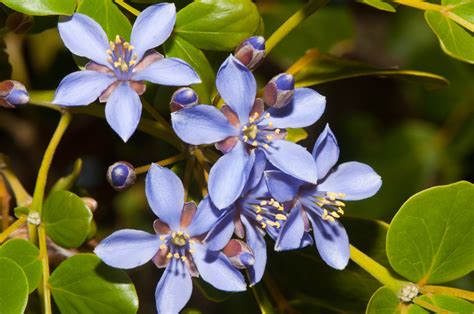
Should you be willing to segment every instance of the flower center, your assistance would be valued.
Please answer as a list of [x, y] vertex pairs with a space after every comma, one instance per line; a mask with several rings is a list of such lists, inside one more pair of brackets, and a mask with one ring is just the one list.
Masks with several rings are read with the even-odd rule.
[[332, 222], [344, 215], [344, 210], [342, 209], [346, 205], [341, 200], [345, 198], [345, 193], [326, 192], [322, 192], [321, 195], [314, 196], [315, 200], [315, 204], [322, 209], [321, 218], [324, 220], [328, 220]]
[[171, 242], [175, 245], [181, 247], [185, 246], [187, 243], [187, 238], [189, 238], [189, 236], [188, 234], [184, 234], [181, 232], [177, 232], [179, 233], [173, 233], [172, 236]]
[[281, 221], [287, 220], [287, 216], [284, 212], [284, 208], [283, 205], [273, 199], [267, 200], [260, 200], [248, 201], [244, 206], [244, 213], [260, 226], [263, 229], [267, 228], [268, 226], [277, 228], [277, 229], [281, 227]]
[[115, 41], [110, 41], [110, 48], [106, 52], [109, 56], [107, 60], [112, 66], [114, 70], [116, 77], [120, 80], [129, 80], [131, 76], [132, 70], [137, 62], [137, 54], [133, 52], [134, 47], [127, 42], [121, 37], [117, 34]]
[[168, 249], [168, 253], [166, 257], [169, 259], [173, 258], [178, 259], [182, 259], [180, 260], [184, 261], [188, 260], [186, 256], [188, 252], [193, 253], [192, 245], [195, 241], [192, 239], [190, 239], [190, 235], [181, 231], [174, 231], [169, 234], [160, 236], [163, 243], [161, 244], [160, 249]]
[[271, 144], [272, 140], [276, 137], [281, 133], [281, 129], [272, 129], [273, 124], [269, 119], [271, 114], [267, 113], [261, 115], [255, 111], [249, 118], [249, 123], [242, 126], [241, 131], [241, 140], [254, 148], [261, 147], [268, 149]]

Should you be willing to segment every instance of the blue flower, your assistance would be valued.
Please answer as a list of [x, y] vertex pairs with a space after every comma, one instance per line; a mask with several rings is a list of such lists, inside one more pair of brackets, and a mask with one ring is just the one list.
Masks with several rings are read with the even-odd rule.
[[222, 210], [217, 209], [207, 197], [201, 204], [208, 207], [207, 211], [217, 212], [221, 214], [218, 220], [211, 229], [204, 240], [207, 244], [210, 250], [222, 250], [229, 242], [234, 233], [238, 238], [244, 239], [252, 251], [251, 257], [253, 262], [246, 264], [250, 278], [250, 284], [253, 285], [259, 282], [263, 276], [267, 260], [266, 243], [264, 237], [267, 232], [273, 239], [277, 238], [280, 229], [287, 217], [283, 206], [271, 197], [266, 184], [263, 174], [266, 163], [262, 152], [257, 152], [256, 160], [248, 181], [241, 196], [230, 206]]
[[182, 86], [200, 83], [200, 79], [194, 70], [185, 62], [176, 58], [165, 58], [151, 48], [161, 45], [170, 35], [176, 21], [176, 10], [174, 4], [162, 3], [147, 8], [140, 15], [133, 26], [130, 43], [126, 42], [123, 38], [117, 35], [115, 41], [109, 42], [105, 33], [98, 23], [86, 16], [77, 13], [61, 21], [58, 25], [59, 32], [65, 45], [73, 54], [87, 58], [91, 60], [86, 66], [85, 70], [72, 73], [64, 78], [57, 89], [53, 103], [65, 106], [82, 106], [90, 104], [98, 98], [100, 102], [106, 102], [105, 113], [108, 123], [121, 138], [126, 142], [137, 128], [141, 115], [142, 107], [139, 95], [144, 94], [146, 86], [144, 80], [163, 85]]
[[272, 108], [265, 111], [263, 101], [256, 98], [256, 82], [251, 72], [238, 60], [231, 56], [222, 65], [217, 75], [216, 84], [220, 95], [226, 103], [220, 111], [215, 107], [207, 105], [200, 105], [174, 112], [172, 116], [173, 127], [178, 136], [185, 142], [195, 145], [216, 143], [217, 148], [225, 153], [211, 169], [209, 179], [209, 193], [213, 203], [221, 209], [229, 206], [239, 197], [246, 183], [255, 160], [255, 151], [261, 151], [269, 162], [282, 171], [304, 181], [316, 183], [317, 175], [316, 165], [309, 152], [304, 148], [294, 143], [284, 140], [285, 128], [298, 128], [310, 125], [319, 119], [325, 109], [325, 98], [311, 89], [301, 88], [296, 89], [292, 102], [282, 109]]
[[142, 265], [151, 260], [160, 268], [166, 267], [156, 289], [156, 305], [159, 313], [178, 313], [185, 305], [191, 296], [192, 290], [192, 276], [200, 276], [206, 281], [218, 289], [228, 291], [242, 291], [246, 289], [245, 280], [242, 275], [222, 252], [208, 250], [207, 246], [200, 240], [215, 222], [218, 217], [209, 211], [209, 206], [197, 206], [192, 202], [184, 203], [184, 188], [178, 177], [171, 170], [152, 164], [146, 179], [146, 195], [151, 208], [159, 218], [154, 223], [155, 235], [143, 231], [127, 229], [115, 232], [103, 241], [96, 247], [95, 252], [105, 263], [113, 267], [127, 269]]
[[348, 162], [335, 166], [339, 157], [339, 148], [335, 137], [328, 125], [316, 141], [312, 154], [318, 167], [318, 184], [312, 184], [306, 183], [275, 170], [266, 171], [265, 176], [268, 188], [277, 201], [283, 202], [285, 207], [289, 212], [288, 218], [278, 237], [275, 247], [276, 251], [294, 249], [310, 245], [313, 241], [308, 233], [312, 227], [317, 249], [323, 260], [330, 266], [336, 269], [344, 269], [349, 259], [349, 242], [347, 234], [343, 226], [338, 220], [344, 213], [344, 201], [359, 200], [373, 196], [380, 189], [382, 182], [380, 177], [370, 166], [357, 162]]

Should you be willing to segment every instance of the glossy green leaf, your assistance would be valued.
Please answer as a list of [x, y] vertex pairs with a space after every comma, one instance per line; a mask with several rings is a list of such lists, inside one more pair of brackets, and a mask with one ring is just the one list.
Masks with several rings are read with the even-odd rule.
[[396, 12], [396, 9], [390, 4], [381, 0], [360, 0], [357, 2], [359, 2], [363, 3], [380, 10], [391, 12]]
[[425, 19], [438, 38], [443, 51], [447, 54], [457, 59], [470, 63], [474, 63], [474, 35], [441, 13], [434, 11], [427, 11], [425, 14]]
[[136, 313], [138, 308], [138, 300], [135, 289], [127, 275], [123, 270], [112, 268], [106, 265], [96, 256], [92, 254], [79, 254], [69, 258], [59, 265], [51, 275], [49, 282], [53, 298], [61, 313], [72, 313], [91, 314], [95, 313], [120, 314]]
[[53, 241], [62, 246], [68, 248], [78, 247], [85, 241], [89, 233], [90, 225], [92, 218], [92, 214], [89, 208], [84, 204], [83, 200], [73, 193], [66, 191], [58, 191], [51, 194], [47, 199], [44, 205], [42, 213], [42, 222], [45, 226], [46, 232]]
[[474, 234], [474, 185], [463, 181], [450, 185], [433, 187], [414, 195], [404, 204], [392, 220], [387, 236], [387, 254], [391, 265], [399, 274], [413, 282], [430, 283], [442, 283], [462, 277], [474, 269], [474, 248], [472, 241]]
[[308, 134], [304, 128], [295, 128], [293, 129], [287, 129], [287, 131], [286, 140], [290, 141], [295, 142], [295, 143], [305, 139], [308, 137]]
[[300, 87], [309, 86], [345, 79], [359, 77], [370, 76], [374, 76], [383, 78], [387, 77], [391, 77], [403, 80], [419, 83], [429, 89], [439, 88], [448, 85], [447, 79], [435, 74], [425, 72], [410, 70], [386, 69], [380, 69], [358, 62], [340, 58], [326, 54], [320, 54], [313, 49], [309, 54], [315, 54], [310, 64], [295, 75], [296, 86]]
[[20, 266], [12, 260], [6, 258], [0, 257], [0, 313], [5, 314], [19, 314], [23, 313], [26, 307], [28, 299], [28, 283], [26, 275]]
[[387, 287], [381, 287], [371, 297], [367, 306], [366, 313], [369, 314], [397, 314], [401, 312], [397, 309], [399, 302], [398, 296], [396, 294], [393, 290]]
[[[468, 301], [452, 296], [435, 294], [433, 295], [423, 295], [416, 298], [417, 299], [432, 305], [437, 308], [439, 313], [474, 313], [474, 305]], [[416, 305], [422, 307], [423, 305], [421, 302]], [[432, 313], [430, 312], [424, 311], [427, 313]]]
[[473, 1], [465, 0], [442, 0], [442, 5], [450, 9], [448, 10], [453, 13], [467, 21], [474, 24], [474, 3]]
[[19, 218], [23, 216], [28, 216], [29, 212], [30, 212], [30, 208], [21, 206], [19, 207], [14, 208], [14, 214], [16, 218]]
[[29, 241], [22, 239], [12, 239], [3, 244], [0, 248], [0, 257], [9, 258], [18, 264], [24, 272], [28, 281], [29, 293], [33, 292], [39, 285], [42, 273], [42, 266], [39, 249]]
[[16, 11], [30, 15], [69, 15], [73, 14], [76, 4], [76, 0], [3, 0], [1, 2], [10, 8]]
[[255, 34], [259, 28], [261, 20], [256, 5], [249, 0], [196, 0], [178, 12], [176, 22], [175, 33], [186, 40], [193, 45], [201, 49], [225, 51], [231, 51], [243, 40]]
[[184, 39], [177, 36], [173, 36], [164, 45], [166, 56], [179, 58], [185, 61], [193, 67], [201, 79], [202, 83], [193, 86], [200, 98], [200, 102], [204, 104], [210, 104], [214, 89], [215, 74], [208, 60], [202, 51], [191, 44]]
[[82, 168], [82, 161], [80, 158], [75, 161], [73, 168], [73, 171], [67, 176], [60, 178], [53, 186], [50, 191], [50, 193], [53, 193], [60, 190], [67, 190], [71, 189], [80, 173]]
[[132, 27], [130, 22], [126, 16], [122, 13], [115, 3], [111, 0], [82, 0], [77, 8], [77, 12], [87, 15], [92, 18], [100, 24], [108, 36], [109, 39], [115, 39], [116, 35], [120, 35], [127, 40], [129, 40]]

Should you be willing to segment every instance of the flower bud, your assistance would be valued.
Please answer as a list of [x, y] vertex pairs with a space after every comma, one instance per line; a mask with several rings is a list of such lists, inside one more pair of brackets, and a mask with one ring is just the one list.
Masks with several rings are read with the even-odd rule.
[[197, 93], [192, 89], [188, 87], [184, 87], [175, 91], [171, 98], [170, 107], [171, 111], [174, 112], [180, 110], [184, 108], [188, 108], [196, 105], [199, 103], [199, 99]]
[[253, 70], [264, 60], [266, 52], [265, 51], [265, 41], [264, 37], [260, 36], [255, 36], [247, 39], [242, 42], [236, 49], [234, 53], [234, 56], [245, 65], [248, 69]]
[[134, 184], [136, 179], [136, 175], [134, 167], [129, 163], [124, 161], [120, 161], [115, 163], [108, 168], [107, 175], [107, 179], [110, 184], [114, 189], [118, 191], [122, 191], [127, 189]]
[[251, 266], [255, 264], [255, 258], [252, 249], [244, 242], [240, 240], [235, 239], [231, 239], [224, 249], [223, 248], [223, 253], [228, 257], [233, 266], [240, 269], [244, 269]]
[[281, 73], [271, 79], [264, 89], [264, 93], [263, 97], [266, 104], [271, 107], [278, 108], [282, 108], [289, 104], [292, 100], [294, 93], [294, 79], [292, 75], [284, 73]]
[[0, 106], [8, 108], [15, 108], [16, 106], [25, 104], [29, 102], [29, 95], [25, 87], [22, 83], [12, 80], [8, 80], [0, 82]]

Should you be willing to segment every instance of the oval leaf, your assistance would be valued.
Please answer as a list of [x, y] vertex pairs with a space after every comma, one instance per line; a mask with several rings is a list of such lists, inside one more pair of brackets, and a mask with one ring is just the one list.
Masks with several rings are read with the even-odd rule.
[[40, 259], [40, 253], [38, 248], [29, 241], [22, 239], [13, 239], [8, 241], [0, 247], [0, 257], [11, 259], [21, 267], [25, 274], [28, 281], [29, 293], [33, 292], [39, 285], [42, 273], [42, 263]]
[[363, 3], [380, 10], [391, 12], [396, 12], [395, 8], [390, 4], [381, 0], [360, 0], [357, 2], [359, 2]]
[[58, 191], [51, 194], [45, 202], [42, 213], [42, 222], [48, 235], [53, 241], [62, 246], [68, 248], [78, 247], [85, 241], [89, 232], [90, 225], [92, 218], [92, 214], [89, 208], [84, 204], [83, 200], [73, 193], [68, 191]]
[[424, 302], [422, 303], [418, 302], [418, 306], [423, 306], [423, 303], [427, 303], [434, 306], [438, 309], [437, 313], [474, 313], [474, 305], [471, 303], [465, 300], [452, 296], [436, 294], [431, 295], [423, 295], [416, 298], [416, 300]]
[[434, 187], [421, 192], [411, 197], [400, 209], [393, 219], [387, 235], [387, 253], [390, 263], [394, 270], [406, 278], [421, 285], [428, 283], [441, 283], [460, 278], [474, 269], [474, 248], [472, 241], [474, 234], [474, 185], [467, 182], [459, 182], [451, 185]]
[[366, 313], [369, 314], [396, 314], [401, 312], [397, 308], [399, 304], [399, 300], [397, 296], [394, 291], [387, 287], [381, 287], [371, 297], [367, 306]]
[[1, 257], [0, 260], [0, 309], [1, 313], [15, 314], [19, 314], [23, 313], [26, 307], [28, 299], [28, 283], [26, 275], [20, 266], [12, 260]]
[[72, 188], [78, 177], [81, 171], [82, 167], [82, 159], [78, 158], [75, 162], [73, 167], [73, 171], [67, 176], [60, 178], [53, 186], [50, 191], [50, 193], [52, 193], [61, 190], [68, 190]]
[[256, 33], [260, 26], [261, 19], [256, 6], [249, 0], [197, 0], [184, 8], [178, 12], [176, 22], [175, 33], [196, 47], [209, 50], [229, 51], [233, 50], [240, 42]]
[[30, 15], [69, 15], [73, 14], [76, 4], [76, 0], [3, 0], [1, 2], [10, 8], [16, 11]]
[[59, 265], [50, 277], [49, 282], [53, 297], [61, 313], [94, 313], [121, 314], [136, 313], [138, 309], [138, 298], [134, 287], [127, 275], [124, 271], [117, 269], [111, 268], [103, 263], [98, 257], [92, 254], [79, 254], [69, 258]]

